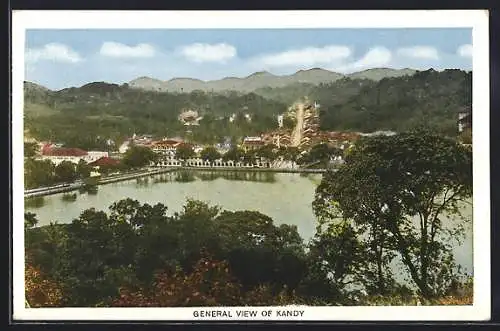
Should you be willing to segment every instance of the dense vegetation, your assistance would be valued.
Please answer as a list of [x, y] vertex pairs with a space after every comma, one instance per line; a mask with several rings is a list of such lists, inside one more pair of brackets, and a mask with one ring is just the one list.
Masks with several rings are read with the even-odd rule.
[[[308, 243], [304, 243], [294, 226], [276, 225], [271, 218], [256, 211], [226, 211], [199, 201], [188, 200], [180, 213], [168, 214], [165, 204], [150, 205], [129, 199], [114, 202], [108, 213], [89, 208], [70, 224], [35, 227], [37, 215], [25, 213], [27, 269], [27, 298], [31, 306], [202, 306], [302, 304], [319, 305], [414, 304], [414, 296], [426, 303], [454, 303], [471, 304], [471, 283], [464, 280], [453, 260], [448, 238], [464, 232], [458, 203], [471, 197], [472, 175], [471, 151], [453, 140], [425, 132], [411, 132], [389, 137], [366, 138], [350, 151], [345, 163], [338, 171], [326, 174], [317, 190], [314, 206], [319, 222], [316, 236]], [[409, 284], [400, 283], [389, 265], [398, 255], [402, 260], [401, 274], [409, 279]], [[455, 222], [444, 225], [442, 215], [451, 214]], [[419, 222], [410, 222], [412, 217], [417, 217]]]
[[[423, 124], [444, 133], [456, 134], [457, 112], [471, 106], [471, 87], [472, 73], [459, 70], [447, 70], [440, 72], [428, 70], [409, 76], [387, 78], [377, 81], [345, 78], [329, 83], [323, 83], [318, 86], [300, 83], [278, 88], [263, 88], [247, 94], [232, 92], [217, 93], [198, 91], [187, 93], [171, 93], [146, 91], [129, 88], [126, 84], [91, 83], [78, 88], [71, 88], [58, 91], [49, 91], [33, 87], [25, 89], [25, 124], [31, 135], [37, 139], [59, 141], [69, 146], [106, 150], [114, 148], [126, 137], [136, 133], [147, 133], [160, 136], [181, 136], [192, 141], [211, 144], [223, 141], [226, 136], [238, 142], [243, 136], [261, 133], [277, 127], [276, 115], [287, 111], [289, 105], [305, 96], [321, 104], [320, 123], [323, 130], [369, 131], [386, 130], [403, 131]], [[203, 118], [198, 126], [184, 126], [177, 118], [184, 109], [196, 110]], [[115, 142], [115, 147], [106, 144], [109, 137]], [[238, 115], [232, 123], [229, 119], [233, 113]], [[251, 114], [251, 121], [246, 120], [243, 114]]]
[[24, 163], [24, 178], [25, 188], [28, 189], [51, 185], [61, 183], [67, 183], [72, 182], [78, 178], [83, 179], [88, 178], [90, 175], [91, 169], [83, 159], [77, 165], [69, 161], [63, 161], [56, 166], [49, 160], [38, 160], [31, 158], [27, 158]]
[[370, 132], [380, 130], [402, 131], [419, 126], [425, 126], [430, 127], [438, 131], [454, 135], [457, 127], [458, 112], [471, 107], [472, 101], [472, 73], [459, 70], [445, 70], [441, 72], [431, 70], [421, 71], [409, 76], [385, 78], [377, 82], [370, 80], [357, 80], [345, 78], [329, 83], [323, 83], [316, 86], [311, 84], [296, 84], [279, 88], [264, 88], [256, 90], [257, 94], [289, 104], [304, 96], [308, 96], [310, 100], [318, 101], [321, 105], [320, 122], [322, 130]]
[[[322, 130], [353, 130], [365, 132], [384, 130], [403, 131], [420, 126], [424, 126], [433, 130], [455, 136], [457, 131], [458, 113], [466, 108], [470, 110], [472, 103], [472, 73], [459, 70], [446, 70], [442, 72], [430, 70], [415, 73], [411, 76], [383, 79], [375, 85], [369, 83], [364, 86], [353, 96], [346, 101], [338, 102], [334, 100], [327, 101], [319, 95], [319, 99], [323, 106], [320, 116]], [[335, 94], [335, 87], [330, 87], [331, 94]]]
[[[68, 145], [85, 148], [96, 148], [107, 149], [106, 138], [110, 138], [118, 142], [125, 137], [137, 133], [147, 133], [160, 136], [182, 136], [199, 141], [213, 142], [226, 136], [235, 137], [254, 134], [277, 126], [275, 116], [287, 109], [284, 104], [264, 98], [253, 93], [248, 94], [234, 93], [219, 94], [194, 91], [188, 94], [164, 93], [131, 89], [126, 85], [99, 83], [92, 83], [80, 87], [42, 93], [38, 90], [25, 93], [26, 110], [25, 115], [26, 126], [32, 136], [44, 140], [59, 140]], [[192, 126], [188, 129], [178, 120], [178, 116], [185, 108], [197, 111], [203, 118], [199, 127]], [[34, 104], [41, 105], [53, 111], [46, 117], [32, 110]], [[229, 117], [233, 114], [240, 114], [234, 123], [229, 123]], [[242, 116], [247, 113], [254, 115], [248, 123]]]

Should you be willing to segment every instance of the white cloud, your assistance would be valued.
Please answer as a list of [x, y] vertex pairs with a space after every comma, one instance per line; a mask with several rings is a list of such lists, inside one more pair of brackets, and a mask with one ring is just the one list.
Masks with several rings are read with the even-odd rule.
[[50, 43], [38, 48], [27, 48], [25, 55], [25, 60], [30, 63], [33, 63], [45, 60], [68, 63], [75, 63], [83, 61], [83, 58], [75, 51], [66, 45], [58, 43]]
[[189, 60], [193, 62], [199, 63], [206, 62], [215, 62], [224, 63], [233, 58], [237, 56], [237, 51], [235, 47], [231, 45], [224, 43], [213, 44], [197, 43], [193, 43], [195, 44], [186, 45], [178, 48], [178, 52], [183, 56]]
[[384, 47], [377, 46], [370, 49], [363, 57], [356, 61], [335, 68], [334, 70], [342, 72], [347, 72], [351, 71], [377, 67], [384, 66], [388, 65], [392, 59], [392, 55], [391, 51]]
[[471, 44], [465, 44], [460, 46], [459, 46], [457, 50], [457, 54], [462, 57], [472, 57], [473, 53], [473, 48]]
[[100, 52], [101, 55], [109, 57], [132, 58], [147, 58], [154, 57], [156, 53], [155, 49], [152, 45], [143, 43], [138, 44], [134, 46], [129, 46], [121, 43], [113, 42], [104, 42], [101, 47]]
[[397, 54], [401, 56], [421, 59], [434, 60], [439, 60], [439, 54], [438, 50], [434, 47], [428, 46], [414, 46], [410, 47], [400, 48], [397, 50]]
[[330, 45], [323, 47], [308, 47], [300, 49], [289, 50], [282, 52], [264, 55], [256, 58], [251, 61], [255, 66], [272, 67], [301, 66], [327, 65], [329, 64], [338, 63], [351, 55], [351, 50], [348, 46]]

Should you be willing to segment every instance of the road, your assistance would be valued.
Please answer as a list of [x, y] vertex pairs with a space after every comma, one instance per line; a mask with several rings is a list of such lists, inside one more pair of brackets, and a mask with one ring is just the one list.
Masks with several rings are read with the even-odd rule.
[[304, 111], [305, 105], [302, 103], [297, 103], [295, 106], [296, 112], [296, 116], [297, 122], [295, 127], [292, 133], [291, 141], [291, 145], [294, 147], [298, 147], [300, 144], [302, 137], [303, 128], [304, 124]]

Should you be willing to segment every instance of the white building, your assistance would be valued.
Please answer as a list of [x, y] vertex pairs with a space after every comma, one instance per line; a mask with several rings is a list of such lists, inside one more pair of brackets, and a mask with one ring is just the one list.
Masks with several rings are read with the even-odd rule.
[[130, 148], [129, 144], [130, 146], [130, 141], [126, 140], [128, 141], [126, 141], [120, 145], [119, 149], [118, 149], [121, 154], [123, 154], [127, 152], [127, 150]]
[[90, 163], [95, 161], [103, 157], [109, 157], [109, 153], [108, 152], [96, 151], [88, 151], [86, 157], [85, 155], [83, 159], [88, 163]]
[[108, 157], [110, 153], [99, 151], [92, 151], [88, 152], [84, 150], [77, 148], [63, 148], [54, 147], [50, 145], [45, 145], [41, 151], [41, 156], [37, 159], [44, 160], [49, 160], [56, 165], [64, 161], [68, 161], [77, 164], [82, 160], [88, 163], [95, 161], [103, 157]]

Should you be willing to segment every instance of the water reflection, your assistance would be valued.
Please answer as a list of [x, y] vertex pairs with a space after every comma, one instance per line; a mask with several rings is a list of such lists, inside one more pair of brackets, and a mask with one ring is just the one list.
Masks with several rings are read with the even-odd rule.
[[[272, 172], [263, 172], [251, 171], [247, 172], [241, 171], [230, 171], [232, 170], [224, 171], [202, 170], [182, 170], [158, 175], [153, 178], [153, 183], [186, 182], [192, 182], [197, 180], [206, 181], [213, 181], [219, 179], [234, 181], [243, 181], [267, 183], [272, 183], [276, 182], [276, 173]], [[137, 185], [147, 185], [147, 183], [137, 180]]]
[[45, 200], [44, 196], [38, 196], [34, 197], [26, 198], [24, 200], [25, 207], [28, 208], [40, 208], [44, 206], [45, 204]]
[[79, 188], [79, 192], [80, 194], [84, 194], [86, 193], [89, 195], [96, 195], [98, 192], [98, 185], [94, 185], [86, 184]]
[[175, 180], [177, 182], [181, 182], [183, 183], [188, 182], [192, 182], [196, 180], [196, 178], [192, 172], [188, 171], [180, 171], [176, 173]]
[[77, 194], [75, 193], [66, 193], [62, 195], [61, 198], [64, 201], [72, 202], [76, 201], [77, 197]]
[[136, 186], [139, 187], [148, 187], [149, 185], [149, 179], [148, 177], [144, 177], [142, 178], [137, 178], [136, 181]]

